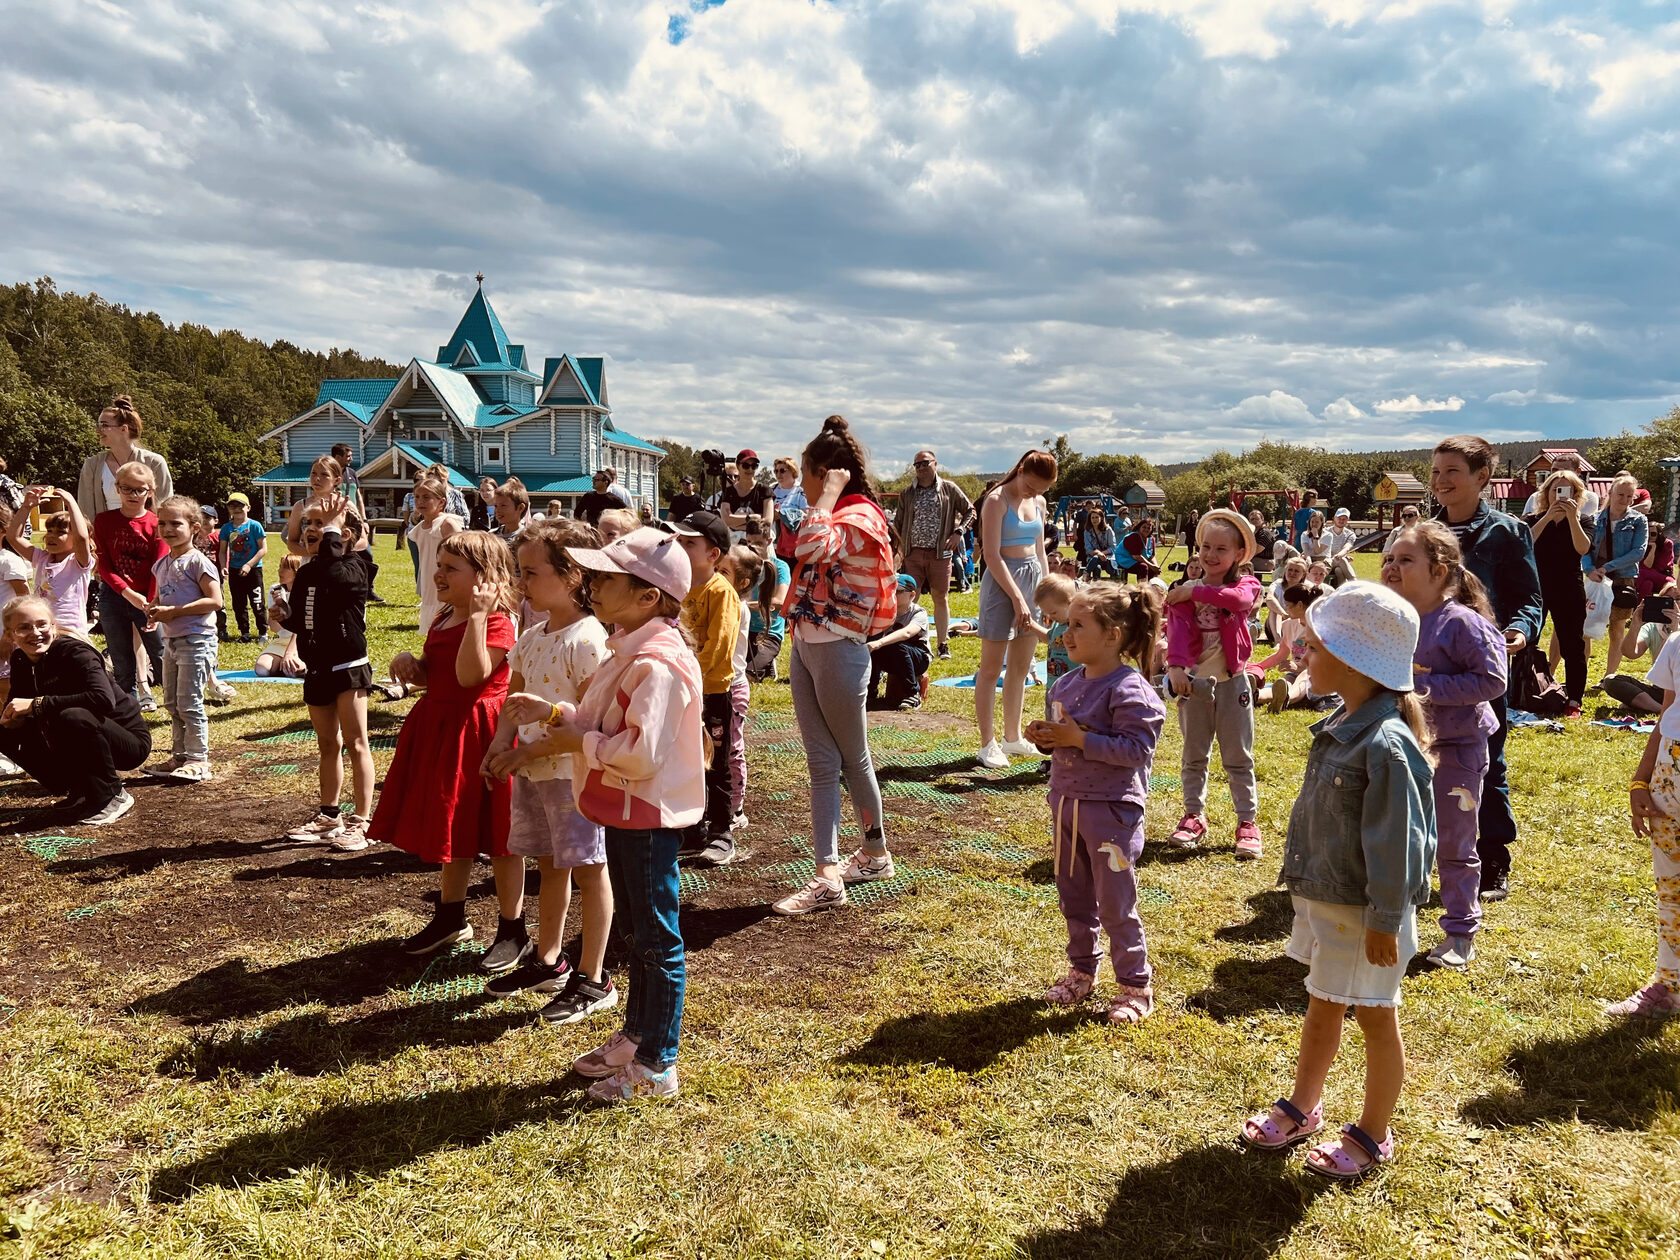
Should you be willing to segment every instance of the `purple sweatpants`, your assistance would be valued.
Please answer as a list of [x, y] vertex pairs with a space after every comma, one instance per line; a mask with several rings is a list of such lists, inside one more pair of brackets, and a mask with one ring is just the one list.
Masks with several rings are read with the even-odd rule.
[[1447, 935], [1475, 936], [1482, 916], [1479, 894], [1481, 883], [1481, 861], [1477, 850], [1478, 818], [1483, 782], [1489, 762], [1485, 739], [1477, 742], [1457, 742], [1434, 745], [1437, 765], [1432, 779], [1438, 838], [1437, 862], [1443, 911], [1438, 924]]
[[747, 770], [744, 746], [744, 725], [748, 710], [750, 695], [750, 684], [744, 680], [732, 683], [729, 691], [731, 714], [731, 772], [732, 816], [738, 816], [743, 812], [747, 775]]
[[1134, 866], [1143, 851], [1143, 811], [1126, 802], [1072, 799], [1051, 791], [1049, 801], [1056, 822], [1055, 881], [1069, 936], [1067, 955], [1073, 970], [1095, 976], [1103, 954], [1099, 928], [1108, 933], [1112, 962], [1117, 980], [1126, 986], [1147, 987], [1152, 979], [1140, 915]]

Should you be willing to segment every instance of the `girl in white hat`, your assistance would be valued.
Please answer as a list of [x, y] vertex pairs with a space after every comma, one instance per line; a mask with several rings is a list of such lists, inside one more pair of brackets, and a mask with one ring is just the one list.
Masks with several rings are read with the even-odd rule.
[[1342, 1137], [1317, 1145], [1306, 1158], [1309, 1171], [1334, 1180], [1356, 1180], [1392, 1159], [1395, 1141], [1388, 1125], [1403, 1083], [1405, 1055], [1397, 1018], [1401, 982], [1416, 947], [1416, 908], [1428, 900], [1436, 837], [1426, 730], [1411, 678], [1420, 622], [1416, 610], [1395, 592], [1371, 582], [1353, 582], [1307, 609], [1308, 665], [1314, 691], [1339, 693], [1344, 703], [1330, 717], [1314, 725], [1303, 788], [1292, 811], [1281, 875], [1292, 896], [1296, 916], [1287, 955], [1310, 966], [1305, 984], [1310, 996], [1292, 1093], [1243, 1124], [1242, 1138], [1257, 1149], [1284, 1149], [1306, 1140], [1323, 1128], [1323, 1084], [1339, 1047], [1346, 1010], [1352, 1005], [1366, 1044], [1365, 1095], [1359, 1122], [1342, 1126]]

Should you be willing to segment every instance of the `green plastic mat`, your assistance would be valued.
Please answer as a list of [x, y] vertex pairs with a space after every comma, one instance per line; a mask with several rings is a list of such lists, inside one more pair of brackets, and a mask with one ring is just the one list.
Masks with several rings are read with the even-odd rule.
[[99, 902], [73, 909], [66, 913], [65, 918], [69, 921], [77, 921], [85, 919], [116, 907], [120, 904], [114, 900], [104, 900]]
[[708, 891], [712, 885], [706, 874], [685, 870], [678, 873], [679, 896], [692, 895]]
[[285, 776], [299, 774], [300, 768], [296, 763], [283, 763], [258, 767], [264, 773], [276, 776]]
[[972, 833], [961, 837], [954, 837], [946, 841], [947, 847], [961, 851], [978, 853], [1004, 862], [1019, 863], [1032, 861], [1037, 855], [984, 833]]
[[1151, 790], [1177, 790], [1181, 788], [1181, 779], [1177, 776], [1161, 774], [1151, 774], [1148, 785]]
[[315, 732], [312, 727], [302, 730], [281, 732], [273, 735], [259, 738], [253, 741], [258, 744], [265, 745], [280, 743], [288, 743], [309, 741], [315, 739]]
[[459, 1001], [482, 993], [485, 975], [478, 965], [485, 950], [476, 944], [461, 944], [433, 960], [408, 991], [410, 1000], [415, 1003]]
[[1144, 887], [1139, 889], [1138, 898], [1139, 904], [1145, 906], [1158, 906], [1170, 904], [1175, 900], [1172, 895], [1163, 889], [1152, 887]]
[[65, 835], [32, 836], [23, 841], [24, 848], [32, 854], [49, 862], [58, 860], [66, 851], [91, 845], [97, 842], [94, 838], [74, 837]]

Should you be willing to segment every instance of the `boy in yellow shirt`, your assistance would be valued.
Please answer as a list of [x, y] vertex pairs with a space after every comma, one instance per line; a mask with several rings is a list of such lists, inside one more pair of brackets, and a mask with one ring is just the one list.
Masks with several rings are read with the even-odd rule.
[[689, 558], [692, 571], [690, 592], [683, 602], [683, 621], [698, 644], [694, 650], [702, 671], [703, 725], [711, 743], [711, 759], [706, 772], [706, 805], [703, 820], [689, 831], [682, 849], [702, 865], [721, 866], [737, 857], [733, 832], [733, 791], [731, 697], [735, 650], [741, 623], [741, 602], [733, 586], [716, 568], [733, 541], [726, 522], [716, 513], [700, 509], [672, 526]]

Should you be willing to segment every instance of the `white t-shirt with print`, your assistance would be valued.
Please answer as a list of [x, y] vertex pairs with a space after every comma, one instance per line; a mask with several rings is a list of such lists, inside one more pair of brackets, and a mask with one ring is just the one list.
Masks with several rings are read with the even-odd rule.
[[[608, 654], [606, 630], [594, 616], [586, 616], [552, 633], [544, 622], [524, 632], [506, 657], [511, 671], [520, 675], [525, 690], [553, 703], [577, 703], [589, 678], [596, 672]], [[556, 754], [535, 759], [516, 772], [529, 780], [571, 779], [573, 760], [571, 754]], [[521, 725], [518, 740], [523, 744], [535, 743], [548, 733], [543, 723]]]
[[[1680, 691], [1680, 635], [1671, 635], [1660, 651], [1647, 676], [1650, 683], [1666, 690]], [[1680, 704], [1670, 706], [1661, 716], [1660, 728], [1663, 738], [1680, 741]]]

